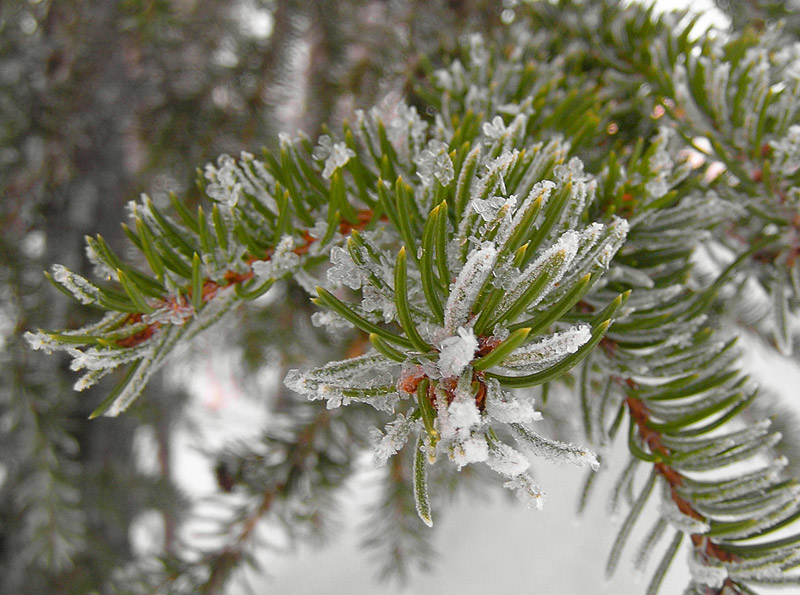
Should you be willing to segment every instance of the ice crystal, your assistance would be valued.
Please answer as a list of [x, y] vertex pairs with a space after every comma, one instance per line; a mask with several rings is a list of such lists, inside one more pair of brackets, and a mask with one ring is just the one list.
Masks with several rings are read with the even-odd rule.
[[376, 466], [382, 466], [403, 447], [408, 440], [410, 434], [420, 422], [406, 417], [400, 413], [395, 420], [387, 424], [384, 429], [385, 434], [376, 428], [373, 428], [372, 437], [374, 441], [375, 451], [373, 459]]
[[482, 129], [485, 136], [491, 139], [499, 139], [505, 134], [507, 129], [502, 117], [496, 115], [491, 122], [484, 123]]
[[361, 274], [359, 270], [348, 251], [343, 248], [335, 245], [331, 250], [330, 255], [330, 260], [333, 266], [327, 270], [327, 277], [330, 283], [336, 286], [343, 284], [352, 289], [356, 290], [360, 288], [362, 284]]
[[507, 198], [501, 196], [497, 196], [483, 200], [484, 199], [478, 199], [471, 202], [470, 205], [475, 212], [478, 213], [485, 222], [490, 222], [497, 218], [499, 212], [504, 206], [509, 213], [516, 205], [516, 197], [513, 195]]
[[336, 170], [347, 164], [350, 159], [356, 156], [355, 152], [351, 149], [343, 142], [336, 142], [335, 144], [329, 135], [321, 135], [318, 140], [318, 144], [312, 152], [312, 157], [318, 161], [324, 161], [322, 176], [326, 179], [330, 179]]
[[361, 303], [362, 309], [366, 312], [378, 312], [383, 316], [383, 321], [387, 323], [392, 321], [395, 317], [396, 310], [394, 300], [383, 294], [371, 284], [364, 284], [362, 288], [363, 297]]
[[525, 503], [529, 508], [534, 507], [540, 510], [544, 507], [544, 494], [538, 485], [528, 473], [521, 473], [512, 479], [504, 483], [503, 487], [513, 490], [519, 499]]
[[354, 328], [352, 324], [334, 312], [326, 311], [322, 311], [318, 312], [314, 312], [311, 316], [312, 326], [325, 328], [330, 333], [336, 336], [340, 335], [342, 331], [348, 331]]
[[414, 161], [417, 166], [417, 174], [422, 182], [423, 186], [428, 186], [432, 184], [435, 178], [443, 186], [447, 186], [454, 178], [454, 167], [451, 159], [448, 153], [448, 145], [438, 139], [433, 139], [428, 142], [427, 148], [420, 152]]
[[299, 256], [293, 252], [295, 245], [295, 241], [293, 237], [285, 234], [278, 243], [274, 250], [273, 254], [269, 260], [255, 261], [252, 266], [253, 273], [258, 277], [263, 279], [278, 278], [298, 267], [300, 261]]
[[[468, 435], [471, 429], [479, 425], [482, 421], [480, 411], [477, 406], [472, 394], [469, 390], [464, 394], [457, 394], [447, 408], [448, 419], [456, 435]], [[469, 387], [470, 376], [466, 375], [461, 378], [466, 378], [466, 383]]]
[[567, 164], [560, 164], [555, 166], [554, 170], [554, 175], [558, 181], [565, 183], [572, 181], [581, 181], [586, 178], [582, 161], [577, 157], [572, 157]]
[[448, 337], [441, 341], [440, 345], [439, 366], [439, 371], [443, 377], [459, 376], [473, 358], [478, 346], [478, 342], [472, 329], [466, 329], [463, 327], [459, 327], [455, 336]]
[[[398, 145], [405, 145], [406, 139], [410, 138], [413, 142], [418, 143], [423, 139], [428, 123], [421, 119], [415, 107], [407, 105], [404, 101], [399, 101], [393, 110], [383, 110], [387, 112], [382, 119], [387, 122], [387, 133], [391, 141]], [[375, 110], [370, 113], [375, 117], [379, 117], [380, 110]]]
[[226, 153], [217, 158], [217, 167], [211, 164], [207, 164], [204, 172], [204, 176], [208, 182], [205, 189], [207, 195], [211, 198], [229, 207], [236, 206], [242, 193], [242, 185], [238, 179], [236, 172], [237, 167], [234, 159]]

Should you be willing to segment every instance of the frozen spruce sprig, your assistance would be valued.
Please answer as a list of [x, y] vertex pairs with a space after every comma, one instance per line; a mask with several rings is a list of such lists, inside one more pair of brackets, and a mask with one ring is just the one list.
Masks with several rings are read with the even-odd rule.
[[[383, 464], [409, 443], [416, 454], [413, 473], [417, 513], [428, 526], [433, 523], [427, 483], [427, 467], [446, 457], [459, 469], [482, 462], [504, 478], [504, 484], [533, 506], [542, 507], [543, 493], [528, 472], [530, 455], [597, 469], [597, 458], [589, 449], [543, 437], [530, 426], [541, 418], [530, 393], [519, 390], [559, 379], [596, 348], [628, 294], [621, 295], [590, 316], [573, 311], [619, 247], [627, 227], [620, 223], [573, 228], [575, 209], [584, 210], [587, 192], [567, 177], [537, 180], [512, 175], [528, 158], [517, 148], [483, 158], [467, 146], [461, 152], [476, 159], [459, 159], [453, 175], [449, 174], [450, 158], [438, 176], [434, 156], [447, 156], [442, 143], [429, 143], [415, 162], [423, 169], [418, 187], [401, 180], [378, 186], [380, 204], [387, 215], [386, 234], [354, 231], [341, 248], [332, 249], [325, 283], [316, 288], [315, 303], [368, 334], [373, 349], [365, 355], [304, 371], [291, 370], [285, 385], [311, 399], [326, 399], [329, 408], [359, 402], [396, 415], [382, 431], [375, 429], [376, 464]], [[440, 202], [428, 207], [434, 180]], [[579, 322], [565, 325], [560, 319], [570, 311]], [[459, 200], [460, 189], [471, 188], [476, 193]], [[393, 231], [400, 248], [383, 240]], [[386, 306], [376, 313], [375, 302], [383, 299]], [[483, 132], [496, 133], [490, 125]]]

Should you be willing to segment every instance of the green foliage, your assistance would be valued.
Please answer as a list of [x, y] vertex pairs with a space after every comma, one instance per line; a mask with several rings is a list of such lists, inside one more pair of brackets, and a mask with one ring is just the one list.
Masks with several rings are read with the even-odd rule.
[[[121, 256], [100, 236], [87, 239], [87, 254], [104, 279], [96, 283], [57, 264], [48, 278], [67, 295], [104, 312], [100, 320], [77, 329], [27, 334], [33, 348], [69, 353], [80, 391], [121, 367], [128, 372], [91, 416], [117, 416], [129, 407], [177, 347], [277, 286], [295, 282], [317, 309], [310, 318], [338, 341], [321, 361], [287, 372], [286, 435], [269, 432], [258, 448], [224, 454], [218, 468], [223, 487], [241, 486], [251, 499], [219, 531], [231, 541], [198, 557], [177, 551], [162, 562], [129, 569], [144, 592], [158, 584], [189, 592], [217, 592], [240, 563], [249, 561], [254, 526], [264, 517], [280, 519], [287, 532], [302, 537], [324, 525], [330, 495], [343, 485], [371, 431], [376, 464], [391, 466], [371, 543], [385, 543], [399, 573], [428, 563], [424, 529], [408, 527], [414, 510], [424, 525], [433, 526], [437, 491], [453, 487], [452, 470], [490, 468], [524, 501], [541, 508], [544, 495], [529, 467], [538, 458], [599, 469], [594, 451], [535, 432], [550, 390], [571, 394], [581, 404], [570, 412], [583, 424], [585, 439], [603, 452], [625, 427], [630, 459], [611, 494], [615, 505], [629, 492], [631, 506], [609, 554], [607, 570], [613, 572], [648, 501], [660, 498], [659, 518], [635, 557], [643, 565], [647, 551], [672, 534], [647, 590], [655, 594], [682, 542], [690, 542], [691, 581], [686, 593], [750, 593], [757, 585], [798, 583], [800, 492], [780, 453], [781, 434], [749, 413], [760, 392], [738, 362], [735, 333], [748, 326], [788, 354], [793, 344], [791, 322], [800, 304], [797, 200], [800, 171], [798, 52], [780, 26], [693, 36], [691, 19], [615, 2], [527, 2], [503, 13], [508, 25], [495, 36], [470, 35], [456, 48], [419, 61], [425, 74], [403, 101], [362, 111], [314, 143], [304, 135], [282, 137], [276, 150], [221, 157], [203, 170], [198, 186], [205, 199], [195, 210], [173, 195], [168, 208], [147, 197], [130, 204], [126, 235], [138, 257]], [[345, 354], [340, 346], [354, 336], [359, 350]]]

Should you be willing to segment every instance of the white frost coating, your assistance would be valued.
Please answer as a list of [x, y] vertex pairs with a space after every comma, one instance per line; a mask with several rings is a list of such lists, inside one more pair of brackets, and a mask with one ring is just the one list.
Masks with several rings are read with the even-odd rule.
[[89, 348], [84, 351], [75, 350], [73, 353], [73, 359], [70, 363], [70, 369], [73, 371], [79, 371], [83, 369], [92, 370], [113, 369], [122, 364], [131, 362], [146, 356], [152, 350], [152, 346], [148, 345], [145, 347], [141, 347], [134, 349], [121, 349], [109, 350], [105, 349]]
[[63, 265], [55, 264], [52, 268], [53, 279], [65, 288], [82, 304], [87, 305], [96, 302], [99, 296], [99, 289], [83, 277], [66, 269]]
[[697, 558], [694, 552], [690, 550], [688, 565], [692, 579], [696, 583], [707, 586], [713, 589], [720, 589], [728, 577], [728, 573], [726, 567], [706, 564]]
[[[527, 289], [538, 276], [543, 273], [546, 267], [558, 267], [548, 285], [537, 298], [531, 301], [528, 307], [532, 307], [539, 303], [561, 279], [570, 266], [580, 245], [581, 233], [570, 230], [561, 235], [557, 242], [526, 268], [517, 278], [515, 288], [506, 294], [500, 305], [500, 311], [510, 307]], [[558, 262], [561, 258], [561, 264], [553, 264]]]
[[491, 378], [487, 384], [486, 409], [487, 414], [492, 418], [502, 423], [529, 423], [533, 421], [538, 421], [542, 419], [542, 414], [534, 409], [533, 403], [523, 400], [518, 399], [510, 393], [500, 388], [499, 383]]
[[543, 180], [535, 183], [531, 190], [516, 213], [512, 221], [512, 230], [516, 228], [522, 221], [522, 220], [535, 201], [541, 197], [542, 202], [540, 207], [544, 208], [553, 190], [556, 186], [554, 182], [547, 180]]
[[385, 465], [389, 458], [395, 455], [406, 443], [412, 430], [419, 424], [419, 421], [406, 418], [403, 414], [399, 414], [395, 420], [387, 424], [384, 429], [385, 434], [376, 428], [372, 428], [372, 436], [375, 448], [373, 459], [375, 466], [380, 467]]
[[474, 357], [475, 352], [478, 348], [478, 341], [472, 329], [466, 329], [460, 326], [457, 330], [457, 335], [448, 337], [441, 341], [440, 346], [439, 364], [438, 366], [442, 377], [458, 376], [467, 367]]
[[587, 325], [580, 325], [563, 331], [552, 334], [534, 343], [528, 344], [512, 352], [500, 365], [507, 368], [520, 369], [530, 372], [535, 372], [550, 367], [569, 355], [574, 353], [591, 339], [591, 327]]
[[335, 246], [331, 249], [330, 256], [330, 261], [333, 266], [327, 270], [327, 275], [328, 281], [335, 286], [345, 285], [354, 290], [361, 288], [362, 282], [361, 275], [359, 270], [348, 251], [339, 246]]
[[472, 306], [481, 288], [491, 272], [497, 258], [497, 251], [494, 245], [490, 243], [486, 243], [481, 247], [472, 251], [468, 257], [451, 290], [445, 307], [444, 318], [445, 331], [450, 335], [454, 335], [457, 329], [467, 324]]
[[442, 186], [447, 186], [453, 180], [455, 175], [453, 163], [447, 151], [448, 145], [438, 139], [433, 139], [428, 142], [427, 148], [421, 151], [414, 161], [417, 166], [417, 174], [422, 182], [423, 186], [430, 186], [436, 178]]
[[264, 279], [277, 278], [294, 269], [300, 264], [300, 259], [298, 255], [293, 252], [295, 246], [293, 237], [289, 235], [284, 235], [278, 243], [270, 259], [255, 261], [252, 265], [252, 270], [256, 277]]
[[654, 199], [658, 198], [666, 194], [669, 190], [669, 178], [672, 172], [674, 164], [667, 150], [670, 138], [674, 134], [672, 130], [665, 126], [661, 126], [658, 134], [653, 142], [658, 146], [648, 161], [648, 167], [652, 176], [645, 184], [645, 189], [649, 196]]
[[697, 519], [687, 516], [680, 511], [672, 500], [668, 498], [664, 498], [661, 502], [659, 509], [661, 516], [665, 520], [676, 529], [688, 534], [706, 534], [710, 529], [710, 525]]
[[63, 350], [63, 344], [60, 343], [54, 340], [48, 335], [40, 331], [35, 332], [27, 331], [23, 336], [31, 349], [36, 350], [41, 350], [48, 354], [52, 354], [56, 350]]
[[545, 494], [529, 474], [525, 473], [521, 473], [513, 479], [504, 483], [503, 487], [513, 490], [519, 499], [525, 503], [529, 508], [534, 507], [539, 510], [543, 508]]
[[589, 466], [596, 472], [600, 466], [595, 453], [582, 447], [570, 443], [566, 443], [542, 437], [523, 426], [518, 424], [511, 425], [515, 437], [524, 450], [535, 456], [540, 456], [548, 459], [556, 463], [567, 463], [582, 467]]
[[506, 477], [513, 478], [525, 472], [530, 465], [530, 461], [521, 453], [507, 444], [498, 441], [490, 443], [489, 454], [486, 462], [489, 467], [496, 472], [506, 476]]
[[599, 262], [604, 268], [608, 268], [611, 260], [625, 241], [629, 228], [629, 224], [627, 220], [615, 216], [612, 221], [609, 227], [611, 232], [610, 237], [606, 241], [599, 256]]
[[153, 312], [143, 317], [143, 320], [149, 324], [153, 323], [177, 325], [183, 325], [188, 319], [193, 317], [195, 313], [194, 308], [190, 302], [186, 300], [176, 299], [168, 302], [154, 310]]
[[584, 180], [586, 178], [582, 161], [577, 157], [572, 157], [567, 164], [560, 164], [555, 166], [553, 171], [556, 178], [563, 183], [570, 181]]

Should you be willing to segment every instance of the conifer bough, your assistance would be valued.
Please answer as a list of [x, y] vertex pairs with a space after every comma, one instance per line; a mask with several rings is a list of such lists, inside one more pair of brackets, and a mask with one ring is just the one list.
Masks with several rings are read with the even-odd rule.
[[[192, 213], [175, 195], [163, 206], [146, 197], [130, 205], [126, 235], [141, 254], [138, 267], [115, 253], [102, 237], [87, 238], [87, 253], [103, 281], [93, 282], [56, 264], [48, 277], [65, 294], [105, 312], [97, 323], [80, 329], [27, 334], [33, 348], [70, 353], [79, 391], [119, 368], [128, 368], [122, 381], [92, 415], [116, 416], [128, 408], [175, 348], [215, 324], [238, 305], [257, 299], [282, 280], [293, 278], [318, 308], [312, 319], [335, 335], [361, 336], [361, 354], [287, 374], [285, 386], [331, 409], [357, 402], [371, 405], [375, 464], [408, 465], [407, 474], [393, 472], [387, 481], [409, 482], [417, 516], [430, 527], [436, 514], [428, 478], [449, 459], [457, 470], [483, 463], [526, 503], [541, 508], [544, 496], [529, 466], [539, 457], [599, 470], [599, 458], [591, 449], [543, 436], [534, 429], [547, 411], [547, 390], [573, 391], [587, 443], [604, 450], [623, 426], [632, 459], [615, 489], [636, 494], [608, 559], [612, 573], [634, 525], [651, 497], [661, 497], [660, 515], [637, 562], [671, 529], [673, 536], [647, 590], [655, 594], [682, 541], [688, 543], [692, 579], [686, 593], [753, 593], [756, 584], [798, 584], [799, 532], [785, 532], [800, 514], [798, 483], [784, 474], [778, 432], [746, 415], [758, 388], [737, 366], [735, 344], [723, 329], [740, 314], [718, 294], [753, 279], [774, 298], [775, 312], [755, 325], [783, 351], [791, 349], [790, 317], [800, 302], [798, 223], [800, 50], [783, 48], [779, 29], [690, 38], [691, 22], [634, 6], [566, 1], [518, 5], [500, 43], [474, 36], [464, 41], [460, 56], [447, 58], [414, 89], [415, 101], [431, 108], [425, 118], [408, 103], [357, 112], [352, 122], [312, 143], [304, 136], [281, 138], [279, 151], [220, 158], [205, 168], [200, 185], [209, 201]], [[703, 272], [692, 269], [699, 254], [712, 254]]]

